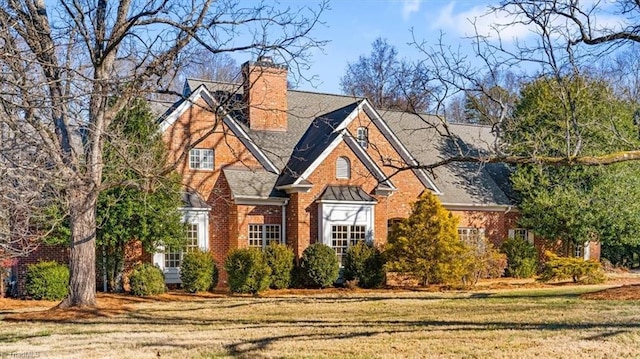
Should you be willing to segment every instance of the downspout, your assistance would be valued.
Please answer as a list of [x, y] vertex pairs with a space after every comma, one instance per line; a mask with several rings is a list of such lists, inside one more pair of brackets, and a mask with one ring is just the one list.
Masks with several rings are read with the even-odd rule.
[[107, 293], [107, 280], [106, 261], [106, 254], [105, 245], [103, 245], [102, 248], [102, 260], [103, 280], [103, 292]]
[[286, 238], [287, 240], [286, 233], [286, 229], [287, 225], [286, 220], [286, 207], [288, 204], [288, 199], [286, 199], [283, 203], [281, 213], [282, 217], [281, 219], [282, 233], [282, 237], [281, 242], [283, 242], [286, 246]]

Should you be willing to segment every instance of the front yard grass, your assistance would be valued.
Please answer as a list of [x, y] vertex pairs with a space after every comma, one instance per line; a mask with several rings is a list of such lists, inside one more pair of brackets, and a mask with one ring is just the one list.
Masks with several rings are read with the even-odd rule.
[[335, 290], [304, 295], [275, 292], [262, 297], [231, 297], [222, 295], [169, 297], [145, 300], [124, 296], [100, 296], [101, 301], [111, 302], [112, 309], [73, 313], [66, 316], [56, 311], [44, 312], [32, 317], [40, 320], [20, 321], [19, 317], [38, 308], [0, 309], [0, 357], [60, 358], [312, 358], [640, 358], [640, 303], [633, 301], [588, 300], [579, 298], [581, 294], [598, 290], [603, 286], [562, 286], [550, 288], [495, 290], [467, 292], [385, 291], [359, 291]]

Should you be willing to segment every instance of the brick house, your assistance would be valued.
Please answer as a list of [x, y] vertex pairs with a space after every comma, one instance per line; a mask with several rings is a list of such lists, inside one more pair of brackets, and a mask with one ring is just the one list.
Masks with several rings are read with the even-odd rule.
[[[434, 118], [404, 112], [376, 109], [366, 99], [287, 89], [287, 68], [273, 63], [270, 58], [265, 57], [242, 65], [243, 84], [234, 84], [188, 79], [184, 88], [185, 99], [173, 105], [159, 120], [170, 155], [170, 161], [176, 161], [191, 200], [182, 210], [189, 225], [189, 246], [210, 250], [220, 264], [230, 249], [242, 247], [263, 247], [274, 241], [288, 244], [298, 257], [309, 244], [320, 242], [332, 246], [340, 258], [351, 244], [365, 240], [385, 244], [389, 223], [409, 215], [411, 205], [424, 190], [436, 193], [445, 207], [460, 217], [459, 235], [469, 237], [484, 235], [497, 245], [510, 236], [521, 236], [533, 241], [533, 233], [515, 225], [518, 213], [511, 198], [508, 182], [508, 171], [504, 165], [452, 164], [428, 172], [420, 169], [396, 171], [392, 165], [430, 163], [446, 157], [453, 145], [451, 140], [440, 135]], [[459, 144], [469, 151], [476, 151], [491, 141], [492, 135], [489, 127], [451, 124], [450, 128]], [[179, 282], [178, 272], [180, 252], [154, 254], [154, 263], [164, 269], [168, 283]], [[590, 258], [600, 255], [597, 247], [587, 245], [580, 254]]]
[[[230, 249], [242, 247], [263, 247], [274, 241], [288, 244], [298, 257], [312, 243], [320, 242], [332, 246], [340, 258], [351, 244], [366, 240], [379, 244], [386, 243], [389, 224], [409, 215], [412, 203], [426, 190], [437, 194], [445, 207], [460, 218], [459, 235], [470, 239], [484, 235], [497, 245], [509, 237], [518, 236], [533, 241], [541, 250], [549, 243], [534, 237], [532, 232], [517, 226], [518, 210], [514, 205], [508, 179], [508, 169], [500, 164], [452, 163], [429, 172], [419, 169], [396, 171], [393, 166], [407, 164], [429, 164], [447, 157], [456, 145], [451, 138], [442, 136], [438, 121], [429, 116], [375, 108], [364, 98], [293, 90], [287, 89], [287, 68], [273, 63], [268, 57], [242, 65], [243, 83], [237, 84], [188, 79], [184, 87], [184, 99], [160, 111], [159, 124], [169, 151], [169, 161], [177, 163], [176, 170], [182, 174], [185, 190], [181, 211], [188, 226], [187, 249], [197, 247], [211, 251], [220, 265]], [[449, 124], [450, 129], [458, 146], [467, 151], [479, 151], [494, 139], [487, 126]], [[68, 248], [44, 245], [26, 257], [20, 258], [13, 270], [21, 293], [27, 265], [42, 260], [68, 261]], [[157, 253], [143, 256], [163, 269], [167, 283], [179, 283], [179, 267], [183, 252], [169, 252], [160, 248]], [[555, 248], [566, 254], [598, 259], [600, 254], [598, 242], [575, 248]]]

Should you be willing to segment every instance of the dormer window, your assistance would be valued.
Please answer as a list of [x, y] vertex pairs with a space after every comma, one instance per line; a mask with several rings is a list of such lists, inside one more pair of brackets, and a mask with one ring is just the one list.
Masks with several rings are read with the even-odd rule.
[[213, 149], [203, 149], [195, 148], [190, 151], [189, 156], [189, 164], [191, 169], [204, 170], [213, 170], [214, 166], [214, 153]]
[[357, 130], [357, 141], [362, 148], [367, 148], [369, 143], [368, 136], [368, 128], [364, 127], [358, 127]]
[[350, 162], [348, 158], [346, 157], [339, 157], [336, 161], [336, 178], [339, 179], [349, 179], [350, 177]]

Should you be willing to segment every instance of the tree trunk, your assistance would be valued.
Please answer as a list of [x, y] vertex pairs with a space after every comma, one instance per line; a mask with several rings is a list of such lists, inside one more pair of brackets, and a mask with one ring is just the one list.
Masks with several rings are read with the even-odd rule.
[[71, 237], [71, 241], [69, 265], [70, 272], [69, 295], [60, 303], [59, 307], [63, 308], [70, 307], [83, 307], [96, 305], [96, 269], [95, 264], [96, 218], [97, 190], [89, 190], [85, 192], [80, 190], [75, 190], [70, 194], [71, 200], [70, 205]]

